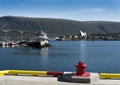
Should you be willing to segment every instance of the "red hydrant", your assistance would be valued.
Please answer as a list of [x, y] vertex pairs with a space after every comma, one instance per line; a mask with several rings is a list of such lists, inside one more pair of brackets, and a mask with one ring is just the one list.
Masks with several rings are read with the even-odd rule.
[[85, 76], [89, 77], [90, 75], [90, 73], [86, 73], [86, 66], [88, 66], [81, 61], [79, 61], [78, 64], [74, 65], [76, 66], [76, 75], [79, 76]]

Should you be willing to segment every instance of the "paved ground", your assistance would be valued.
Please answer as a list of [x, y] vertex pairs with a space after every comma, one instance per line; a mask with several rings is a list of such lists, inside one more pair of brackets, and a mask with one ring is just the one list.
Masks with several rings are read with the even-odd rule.
[[0, 77], [0, 85], [120, 85], [120, 80], [107, 80], [109, 79], [105, 80], [107, 79], [102, 79], [96, 82], [90, 83], [91, 84], [87, 83], [74, 83], [64, 82], [58, 81], [56, 77], [38, 77], [24, 76], [4, 76]]

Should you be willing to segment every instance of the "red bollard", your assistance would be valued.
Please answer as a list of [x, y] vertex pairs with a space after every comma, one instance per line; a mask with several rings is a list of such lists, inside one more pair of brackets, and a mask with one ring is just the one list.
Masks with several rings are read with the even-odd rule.
[[90, 77], [90, 73], [87, 73], [86, 70], [86, 66], [88, 66], [81, 61], [79, 61], [78, 64], [74, 65], [76, 66], [76, 76], [81, 76]]

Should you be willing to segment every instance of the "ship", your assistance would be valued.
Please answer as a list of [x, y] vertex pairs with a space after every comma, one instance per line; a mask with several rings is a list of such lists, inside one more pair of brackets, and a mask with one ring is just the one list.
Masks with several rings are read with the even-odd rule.
[[37, 33], [37, 35], [34, 40], [31, 41], [27, 43], [27, 46], [34, 47], [34, 48], [38, 48], [49, 47], [50, 46], [47, 35], [45, 32], [41, 31]]

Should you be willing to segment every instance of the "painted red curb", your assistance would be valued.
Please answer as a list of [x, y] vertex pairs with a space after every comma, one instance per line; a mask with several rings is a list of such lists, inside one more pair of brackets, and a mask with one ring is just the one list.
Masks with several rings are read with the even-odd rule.
[[47, 72], [47, 75], [54, 75], [52, 76], [56, 77], [60, 76], [64, 74], [63, 72]]

